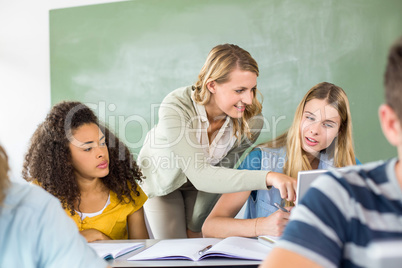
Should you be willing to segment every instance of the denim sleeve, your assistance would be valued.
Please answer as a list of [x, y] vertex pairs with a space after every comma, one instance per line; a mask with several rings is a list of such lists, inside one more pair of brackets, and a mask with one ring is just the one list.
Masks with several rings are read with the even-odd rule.
[[261, 168], [261, 158], [262, 154], [260, 149], [256, 148], [247, 155], [247, 156], [242, 162], [238, 168], [238, 169], [245, 170], [260, 170]]

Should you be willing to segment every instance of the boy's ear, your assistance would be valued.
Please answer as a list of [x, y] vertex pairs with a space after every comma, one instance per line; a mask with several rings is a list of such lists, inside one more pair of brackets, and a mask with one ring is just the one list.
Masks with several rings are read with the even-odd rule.
[[394, 146], [398, 146], [402, 145], [402, 133], [401, 124], [397, 115], [393, 109], [388, 105], [384, 104], [379, 107], [379, 117], [382, 130], [385, 136], [390, 143], [390, 144]]

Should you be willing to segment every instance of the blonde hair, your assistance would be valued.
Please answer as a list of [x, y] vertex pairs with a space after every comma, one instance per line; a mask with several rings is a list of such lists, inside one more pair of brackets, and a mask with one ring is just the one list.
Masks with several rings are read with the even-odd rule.
[[[257, 63], [248, 52], [236, 45], [230, 44], [223, 44], [214, 47], [209, 53], [207, 58], [198, 76], [198, 81], [193, 85], [194, 95], [193, 95], [196, 102], [202, 105], [207, 104], [210, 100], [211, 94], [207, 87], [208, 82], [214, 81], [219, 84], [229, 81], [231, 72], [237, 68], [243, 71], [247, 71], [255, 73], [258, 77], [259, 73], [258, 65]], [[247, 105], [243, 117], [234, 121], [232, 118], [233, 123], [234, 133], [239, 140], [245, 134], [250, 140], [251, 136], [250, 128], [247, 121], [254, 116], [260, 114], [262, 109], [262, 105], [255, 95], [259, 90], [255, 89], [253, 100], [251, 105]]]
[[338, 136], [330, 146], [326, 149], [329, 153], [333, 153], [334, 167], [341, 167], [349, 165], [356, 165], [352, 135], [352, 126], [351, 117], [348, 99], [343, 89], [333, 84], [326, 82], [322, 82], [311, 88], [306, 94], [297, 107], [291, 127], [284, 133], [274, 140], [268, 142], [260, 145], [261, 147], [278, 148], [286, 146], [286, 161], [283, 169], [283, 173], [291, 177], [296, 178], [299, 171], [306, 170], [311, 170], [312, 168], [306, 154], [302, 148], [302, 142], [300, 132], [300, 127], [304, 109], [307, 102], [313, 99], [325, 100], [333, 107], [337, 110], [340, 116], [341, 120]]
[[9, 182], [8, 171], [9, 171], [8, 158], [6, 153], [4, 149], [0, 145], [0, 205], [2, 204], [4, 199], [5, 199], [6, 193], [6, 189], [8, 188], [10, 181]]

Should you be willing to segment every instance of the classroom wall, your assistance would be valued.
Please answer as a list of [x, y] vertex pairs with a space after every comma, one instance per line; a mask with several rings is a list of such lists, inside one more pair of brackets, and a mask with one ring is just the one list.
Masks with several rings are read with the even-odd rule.
[[[0, 133], [0, 142], [6, 149], [10, 157], [12, 172], [12, 180], [20, 180], [20, 173], [24, 155], [30, 138], [36, 127], [43, 119], [50, 107], [49, 24], [49, 10], [77, 6], [114, 2], [121, 2], [110, 0], [47, 0], [38, 1], [18, 0], [11, 1], [0, 1]], [[378, 65], [377, 70], [382, 73], [386, 52], [383, 46], [377, 48], [378, 40], [389, 43], [392, 39], [386, 40], [381, 39], [384, 35], [391, 36], [389, 29], [395, 29], [395, 23], [400, 23], [399, 18], [387, 18], [388, 27], [382, 28], [383, 24], [374, 25], [373, 29], [377, 33], [385, 33], [372, 36], [372, 43], [368, 42], [368, 46], [373, 46], [373, 51], [381, 49], [380, 54], [376, 53], [367, 56], [369, 65]], [[368, 88], [374, 90], [382, 90], [382, 83], [371, 84], [364, 78], [371, 77], [362, 75], [359, 79], [364, 81], [359, 89], [361, 93], [354, 95], [354, 101], [364, 100], [370, 96], [364, 91]], [[353, 111], [354, 119], [378, 126], [378, 120], [376, 116], [377, 105], [371, 105], [369, 116]], [[373, 15], [370, 21], [377, 20], [383, 9], [390, 5], [400, 5], [398, 1], [387, 0], [383, 1], [378, 0], [379, 12]], [[361, 14], [361, 10], [367, 1], [356, 1], [354, 10], [350, 16]], [[397, 153], [390, 149], [383, 138], [379, 141], [386, 149], [385, 157], [391, 157]], [[357, 138], [362, 139], [367, 143], [369, 135], [363, 128], [357, 131]], [[357, 148], [363, 161], [368, 159], [365, 148]], [[348, 55], [343, 55], [344, 59], [349, 60], [351, 65], [355, 64]], [[376, 104], [382, 102], [382, 96], [378, 94]], [[350, 43], [356, 40], [352, 39], [348, 40], [342, 40], [342, 43]], [[278, 74], [287, 75], [279, 69]], [[342, 29], [347, 29], [349, 25], [344, 25]], [[273, 85], [273, 87], [281, 88], [281, 85]], [[264, 60], [259, 63], [264, 65]], [[208, 51], [202, 51], [203, 55]]]
[[112, 0], [43, 0], [39, 1], [21, 0], [14, 0], [10, 1], [0, 1], [0, 131], [0, 142], [6, 149], [9, 155], [12, 172], [11, 179], [15, 181], [23, 181], [20, 177], [24, 154], [27, 148], [28, 142], [36, 127], [45, 116], [50, 107], [49, 34], [49, 13], [51, 9], [111, 2], [117, 2]]
[[258, 142], [263, 142], [276, 137], [291, 125], [296, 107], [308, 89], [319, 82], [328, 81], [342, 87], [348, 95], [351, 108], [356, 155], [361, 162], [390, 158], [396, 155], [396, 150], [389, 145], [381, 131], [377, 114], [378, 106], [383, 102], [383, 74], [389, 46], [402, 32], [402, 2], [398, 0], [305, 0], [301, 1], [283, 0], [189, 0], [137, 0], [131, 1], [64, 9], [51, 10], [50, 18], [51, 103], [67, 100], [79, 100], [91, 106], [103, 121], [111, 127], [128, 146], [136, 158], [148, 132], [158, 120], [157, 115], [158, 105], [167, 94], [176, 88], [194, 83], [208, 52], [213, 46], [223, 43], [237, 44], [250, 52], [259, 64], [258, 88], [264, 97], [263, 111], [266, 121]]

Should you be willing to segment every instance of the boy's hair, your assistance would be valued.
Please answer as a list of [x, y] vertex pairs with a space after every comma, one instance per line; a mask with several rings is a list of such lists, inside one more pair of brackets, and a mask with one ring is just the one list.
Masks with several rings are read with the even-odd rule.
[[391, 48], [389, 52], [387, 64], [385, 74], [385, 93], [386, 103], [394, 110], [398, 117], [401, 122], [402, 120], [402, 67], [402, 37], [400, 37]]
[[[75, 130], [86, 124], [96, 124], [105, 136], [105, 141], [108, 148], [109, 158], [109, 174], [101, 179], [106, 187], [117, 195], [120, 201], [125, 202], [134, 201], [133, 196], [139, 195], [137, 182], [141, 181], [143, 176], [140, 170], [126, 146], [106, 127], [98, 123], [98, 119], [91, 109], [85, 105], [79, 102], [62, 102], [52, 107], [44, 122], [39, 125], [32, 137], [29, 149], [25, 157], [22, 174], [24, 179], [28, 181], [33, 181], [60, 200], [64, 209], [69, 209], [73, 216], [76, 208], [79, 212], [80, 196], [80, 192], [76, 181], [69, 144], [73, 135]], [[78, 200], [78, 208], [73, 207]]]
[[6, 194], [6, 189], [8, 188], [10, 181], [9, 182], [8, 171], [9, 171], [8, 158], [6, 153], [4, 149], [0, 145], [0, 206], [1, 206]]

